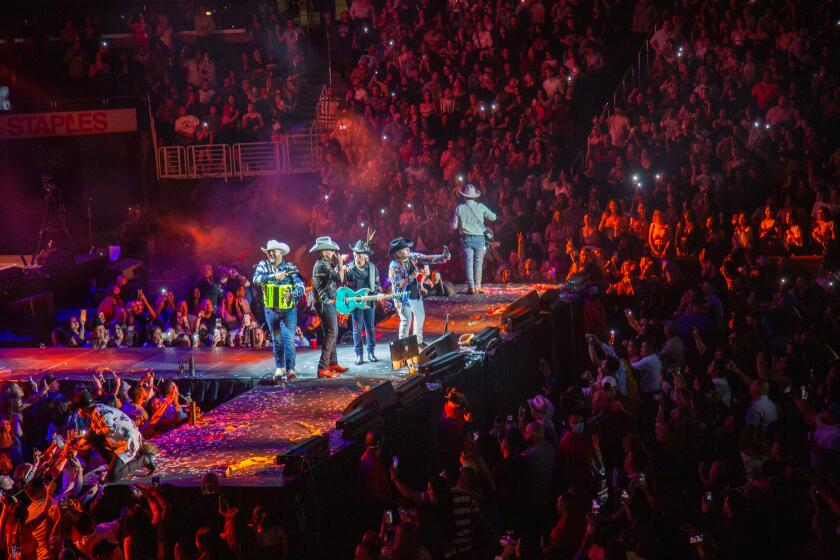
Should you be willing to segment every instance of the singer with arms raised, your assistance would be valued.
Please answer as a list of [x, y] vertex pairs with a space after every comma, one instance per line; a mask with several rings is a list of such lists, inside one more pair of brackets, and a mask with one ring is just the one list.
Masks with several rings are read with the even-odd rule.
[[268, 257], [257, 264], [252, 280], [254, 284], [263, 287], [265, 310], [265, 317], [271, 334], [275, 366], [274, 378], [275, 382], [285, 379], [289, 381], [296, 379], [295, 364], [295, 350], [294, 337], [297, 325], [296, 305], [305, 292], [305, 286], [297, 268], [291, 263], [282, 259], [290, 250], [289, 245], [271, 239], [262, 250]]
[[389, 267], [389, 279], [393, 290], [407, 290], [407, 303], [396, 300], [397, 310], [400, 316], [399, 333], [399, 338], [407, 337], [413, 315], [414, 323], [412, 334], [416, 335], [418, 344], [423, 344], [423, 327], [425, 319], [425, 314], [418, 276], [420, 271], [418, 267], [430, 264], [440, 264], [448, 261], [450, 257], [448, 249], [444, 247], [443, 253], [439, 255], [427, 255], [411, 252], [413, 242], [400, 237], [391, 240], [388, 253], [395, 256]]
[[318, 253], [319, 257], [313, 268], [312, 281], [312, 294], [314, 298], [315, 308], [320, 317], [324, 336], [321, 354], [318, 364], [318, 378], [332, 378], [348, 370], [338, 365], [336, 348], [338, 328], [338, 320], [336, 306], [336, 291], [338, 283], [344, 282], [344, 275], [348, 267], [343, 263], [344, 257], [338, 255], [339, 246], [327, 236], [317, 238], [309, 253]]

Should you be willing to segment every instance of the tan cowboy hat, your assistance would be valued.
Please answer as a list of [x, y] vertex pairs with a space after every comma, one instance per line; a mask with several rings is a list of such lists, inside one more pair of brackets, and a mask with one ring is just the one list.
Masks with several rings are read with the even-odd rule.
[[273, 250], [278, 250], [283, 255], [287, 255], [290, 251], [290, 247], [285, 243], [279, 242], [273, 239], [267, 242], [266, 247], [261, 248], [263, 252], [267, 252]]
[[473, 184], [467, 184], [464, 190], [459, 191], [462, 196], [469, 199], [472, 199], [480, 197], [481, 193]]
[[330, 250], [339, 251], [340, 249], [339, 245], [332, 240], [330, 236], [321, 236], [316, 239], [315, 244], [311, 247], [309, 251], [311, 253], [326, 250]]

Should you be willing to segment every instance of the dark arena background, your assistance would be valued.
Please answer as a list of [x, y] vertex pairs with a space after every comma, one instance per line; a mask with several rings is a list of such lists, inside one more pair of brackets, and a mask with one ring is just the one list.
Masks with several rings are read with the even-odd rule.
[[837, 219], [840, 214], [840, 10], [836, 0], [294, 0], [40, 0], [2, 3], [0, 16], [0, 557], [11, 559], [442, 559], [475, 560], [840, 558], [840, 311]]

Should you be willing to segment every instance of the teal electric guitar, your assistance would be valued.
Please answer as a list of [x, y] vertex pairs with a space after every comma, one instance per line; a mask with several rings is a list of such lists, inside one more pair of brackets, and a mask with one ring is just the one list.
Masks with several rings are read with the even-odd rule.
[[345, 286], [341, 286], [336, 293], [336, 308], [339, 314], [348, 314], [357, 309], [364, 309], [369, 308], [368, 302], [381, 299], [385, 300], [394, 299], [400, 299], [403, 303], [407, 302], [407, 291], [400, 291], [390, 294], [378, 294], [370, 295], [370, 289], [365, 288], [355, 291]]

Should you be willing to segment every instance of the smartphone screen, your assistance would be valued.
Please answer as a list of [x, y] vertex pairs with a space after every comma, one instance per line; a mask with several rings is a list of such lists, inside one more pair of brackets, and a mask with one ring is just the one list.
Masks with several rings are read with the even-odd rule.
[[599, 499], [596, 498], [592, 500], [591, 513], [591, 514], [596, 516], [600, 514], [600, 512], [601, 504]]
[[395, 455], [394, 457], [393, 455], [392, 464], [393, 468], [398, 468], [399, 464], [399, 459], [397, 455]]

